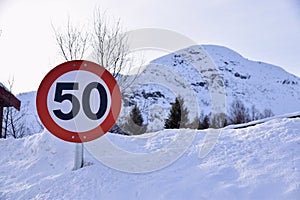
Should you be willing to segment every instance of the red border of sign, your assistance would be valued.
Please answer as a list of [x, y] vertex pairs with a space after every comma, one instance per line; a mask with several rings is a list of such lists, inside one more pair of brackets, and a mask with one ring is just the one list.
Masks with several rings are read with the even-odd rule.
[[[63, 140], [70, 142], [79, 143], [91, 141], [100, 137], [112, 128], [116, 121], [119, 115], [121, 108], [121, 101], [122, 99], [120, 90], [118, 85], [114, 77], [103, 67], [95, 63], [89, 61], [81, 60], [73, 60], [61, 64], [56, 67], [49, 72], [42, 81], [37, 92], [36, 102], [38, 115], [42, 123], [43, 123], [47, 130], [57, 137]], [[50, 88], [54, 81], [64, 74], [71, 71], [75, 71], [76, 70], [83, 70], [88, 71], [95, 74], [101, 78], [106, 84], [109, 90], [111, 97], [111, 105], [110, 110], [106, 118], [100, 125], [93, 129], [85, 132], [75, 132], [69, 131], [59, 126], [52, 118], [49, 112], [47, 104], [47, 99]]]

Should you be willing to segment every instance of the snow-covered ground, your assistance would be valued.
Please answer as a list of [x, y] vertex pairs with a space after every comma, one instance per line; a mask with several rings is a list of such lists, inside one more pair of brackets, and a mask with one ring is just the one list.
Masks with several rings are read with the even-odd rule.
[[[207, 131], [187, 130], [164, 130], [155, 134], [130, 137], [108, 134], [104, 136], [117, 145], [134, 153], [139, 152], [151, 152], [160, 149], [174, 139], [179, 134], [195, 134], [195, 139], [180, 158], [170, 165], [160, 170], [149, 173], [136, 174], [121, 172], [106, 166], [92, 157], [89, 153], [85, 152], [85, 158], [86, 166], [76, 171], [72, 171], [73, 164], [74, 144], [63, 142], [46, 132], [15, 140], [11, 138], [0, 140], [1, 157], [0, 162], [0, 199], [104, 199], [197, 199], [300, 199], [300, 119], [274, 119], [265, 123], [247, 128], [235, 130], [229, 129], [223, 129], [215, 147], [205, 158], [199, 158], [199, 153]], [[131, 163], [124, 163], [125, 166]]]

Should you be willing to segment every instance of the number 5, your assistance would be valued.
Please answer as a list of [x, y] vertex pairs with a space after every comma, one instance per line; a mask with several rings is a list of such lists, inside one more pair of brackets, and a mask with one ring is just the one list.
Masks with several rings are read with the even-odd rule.
[[80, 105], [79, 101], [74, 95], [70, 94], [66, 94], [62, 95], [63, 90], [78, 90], [79, 86], [78, 85], [80, 84], [76, 83], [71, 83], [61, 82], [57, 82], [56, 87], [54, 101], [61, 103], [66, 100], [70, 101], [72, 105], [72, 108], [70, 112], [65, 114], [60, 109], [54, 110], [53, 111], [56, 116], [57, 117], [62, 120], [68, 120], [72, 119], [78, 114], [80, 109]]

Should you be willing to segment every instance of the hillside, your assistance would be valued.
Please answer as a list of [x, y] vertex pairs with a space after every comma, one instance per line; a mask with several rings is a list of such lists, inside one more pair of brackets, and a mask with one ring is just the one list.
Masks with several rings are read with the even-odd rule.
[[172, 103], [175, 101], [175, 97], [180, 95], [184, 98], [190, 114], [190, 120], [193, 120], [197, 115], [221, 112], [228, 113], [232, 102], [237, 99], [241, 100], [249, 110], [254, 105], [261, 113], [265, 109], [270, 109], [275, 115], [293, 112], [300, 110], [300, 78], [285, 71], [281, 68], [267, 63], [251, 61], [243, 57], [237, 53], [225, 47], [210, 45], [200, 45], [186, 48], [159, 58], [153, 61], [148, 65], [132, 87], [127, 89], [128, 97], [127, 107], [136, 104], [142, 109], [146, 123], [148, 123], [150, 130], [160, 130], [163, 126], [163, 121], [167, 116]]
[[[296, 199], [300, 196], [300, 119], [276, 119], [266, 123], [245, 129], [233, 130], [223, 130], [215, 147], [205, 158], [199, 158], [199, 150], [208, 131], [180, 130], [167, 130], [145, 135], [130, 137], [112, 134], [103, 136], [131, 154], [156, 152], [172, 143], [181, 135], [191, 134], [196, 137], [179, 159], [164, 168], [154, 172], [137, 174], [122, 172], [106, 166], [96, 160], [86, 152], [85, 162], [87, 166], [77, 171], [72, 171], [74, 146], [58, 139], [46, 132], [15, 140], [11, 138], [6, 140], [0, 140], [1, 157], [0, 162], [0, 199], [139, 199], [189, 199], [194, 200], [207, 199]], [[176, 149], [173, 145], [173, 148], [167, 148], [167, 154], [171, 155]], [[125, 161], [122, 165], [124, 169], [133, 164]], [[160, 161], [168, 160], [169, 156], [163, 156]], [[110, 159], [117, 160], [116, 156]]]
[[[148, 131], [157, 131], [163, 129], [164, 121], [167, 117], [172, 103], [174, 102], [177, 95], [184, 96], [185, 104], [189, 111], [189, 119], [192, 120], [197, 116], [204, 114], [208, 114], [213, 111], [229, 113], [230, 106], [234, 100], [240, 99], [248, 109], [254, 105], [260, 113], [265, 109], [270, 109], [276, 115], [300, 111], [300, 78], [285, 71], [280, 67], [261, 62], [256, 62], [248, 60], [237, 53], [225, 47], [210, 45], [203, 45], [201, 46], [193, 46], [167, 55], [152, 61], [142, 72], [140, 76], [128, 87], [123, 90], [123, 106], [120, 121], [125, 120], [133, 105], [137, 104], [143, 114], [144, 122], [147, 126]], [[36, 112], [35, 103], [36, 92], [21, 93], [17, 96], [22, 102], [21, 113], [26, 113], [25, 126], [27, 135], [42, 131]]]

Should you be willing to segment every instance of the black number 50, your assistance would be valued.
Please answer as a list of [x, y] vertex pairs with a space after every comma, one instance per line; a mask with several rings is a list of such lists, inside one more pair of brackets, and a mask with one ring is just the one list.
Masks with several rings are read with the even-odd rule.
[[[93, 120], [97, 120], [101, 118], [105, 113], [107, 106], [107, 93], [105, 89], [101, 83], [95, 82], [90, 82], [86, 87], [83, 92], [82, 99], [82, 104], [83, 110], [85, 114], [89, 119]], [[67, 113], [62, 112], [60, 109], [52, 110], [55, 115], [55, 116], [62, 120], [70, 120], [74, 118], [79, 112], [80, 108], [80, 103], [77, 97], [72, 94], [68, 94], [68, 93], [63, 94], [63, 90], [79, 90], [79, 83], [75, 82], [57, 82], [55, 92], [54, 101], [61, 103], [66, 100], [71, 102], [72, 106], [72, 109]], [[91, 91], [96, 88], [100, 96], [100, 105], [98, 110], [95, 114], [92, 110], [90, 104], [90, 99]]]

